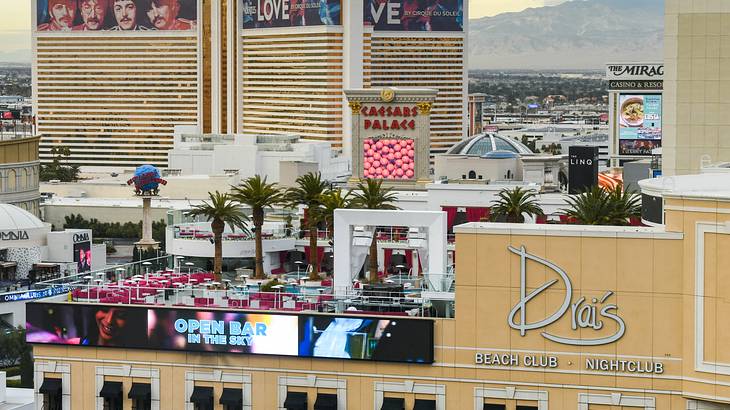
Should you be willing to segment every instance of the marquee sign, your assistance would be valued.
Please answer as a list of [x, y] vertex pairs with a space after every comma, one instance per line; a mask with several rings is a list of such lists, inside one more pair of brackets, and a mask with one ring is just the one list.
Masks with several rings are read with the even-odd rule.
[[377, 179], [389, 183], [410, 187], [416, 184], [424, 184], [431, 179], [428, 174], [430, 142], [430, 116], [437, 91], [429, 89], [409, 89], [385, 88], [383, 89], [362, 89], [345, 91], [352, 114], [352, 148], [353, 176], [349, 183], [354, 185], [365, 179]]
[[28, 240], [29, 238], [28, 232], [24, 230], [19, 230], [15, 231], [0, 231], [0, 241], [11, 241]]
[[[573, 285], [565, 271], [553, 263], [535, 255], [528, 253], [525, 247], [516, 248], [508, 246], [509, 251], [520, 257], [520, 298], [518, 303], [513, 307], [508, 316], [508, 323], [511, 328], [518, 330], [523, 338], [530, 330], [541, 330], [541, 334], [544, 338], [557, 343], [576, 346], [597, 346], [613, 343], [620, 339], [625, 333], [626, 327], [624, 320], [617, 314], [618, 306], [610, 302], [613, 292], [608, 290], [599, 298], [587, 299], [584, 295], [573, 301]], [[527, 318], [527, 312], [530, 301], [550, 288], [560, 281], [564, 284], [565, 292], [561, 306], [543, 319], [531, 322]], [[617, 330], [611, 335], [592, 338], [565, 336], [560, 336], [544, 330], [562, 318], [566, 313], [571, 318], [571, 331], [586, 334], [585, 330], [592, 330], [597, 332], [612, 322], [617, 325]], [[527, 260], [535, 261], [558, 274], [559, 278], [547, 282], [528, 294], [526, 288]]]

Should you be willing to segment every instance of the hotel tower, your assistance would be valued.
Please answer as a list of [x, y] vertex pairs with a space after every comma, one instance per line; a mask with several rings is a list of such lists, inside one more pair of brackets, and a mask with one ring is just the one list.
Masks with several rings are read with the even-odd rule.
[[93, 167], [132, 167], [145, 162], [166, 167], [168, 150], [173, 146], [174, 125], [196, 125], [203, 133], [251, 133], [298, 134], [305, 138], [329, 141], [349, 154], [349, 110], [343, 97], [343, 89], [378, 87], [420, 87], [440, 90], [432, 114], [431, 154], [441, 153], [466, 135], [466, 53], [467, 1], [346, 0], [35, 0], [33, 46], [34, 99], [42, 162], [52, 159], [51, 148], [64, 145], [71, 149], [71, 163]]

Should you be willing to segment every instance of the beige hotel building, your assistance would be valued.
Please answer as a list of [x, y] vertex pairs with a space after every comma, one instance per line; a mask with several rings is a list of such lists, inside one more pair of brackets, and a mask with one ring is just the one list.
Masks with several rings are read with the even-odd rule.
[[[343, 90], [366, 87], [428, 87], [440, 90], [432, 119], [432, 153], [441, 153], [465, 136], [467, 75], [466, 64], [467, 0], [463, 2], [463, 13], [451, 19], [459, 23], [412, 30], [392, 25], [364, 24], [363, 1], [331, 1], [331, 14], [320, 20], [309, 12], [295, 27], [280, 13], [263, 24], [246, 24], [246, 17], [258, 18], [257, 1], [267, 8], [265, 0], [181, 0], [187, 9], [184, 17], [196, 23], [183, 29], [126, 31], [108, 29], [114, 24], [113, 11], [107, 11], [106, 30], [45, 31], [40, 29], [33, 32], [33, 93], [42, 161], [49, 161], [52, 146], [70, 146], [72, 163], [93, 167], [133, 167], [145, 162], [166, 167], [167, 152], [173, 145], [174, 125], [196, 125], [204, 133], [254, 133], [297, 134], [307, 138], [325, 140], [349, 154], [349, 109], [344, 102]], [[48, 24], [47, 0], [33, 2], [33, 27]], [[136, 0], [138, 21], [144, 21], [146, 0]], [[73, 24], [83, 24], [80, 6]], [[397, 12], [402, 5], [400, 0], [389, 0]], [[377, 10], [379, 18], [386, 18], [385, 11]], [[320, 4], [309, 0], [301, 4]]]
[[[585, 226], [471, 223], [456, 228], [455, 318], [404, 318], [381, 316], [404, 325], [432, 323], [433, 334], [415, 332], [389, 346], [405, 359], [426, 345], [433, 351], [433, 360], [401, 362], [301, 357], [220, 352], [202, 352], [187, 348], [156, 350], [153, 342], [146, 348], [102, 347], [34, 344], [37, 401], [48, 403], [51, 393], [62, 409], [102, 409], [111, 389], [119, 392], [125, 410], [132, 408], [132, 400], [144, 385], [146, 403], [153, 409], [233, 408], [246, 409], [339, 409], [362, 410], [400, 409], [617, 410], [707, 410], [730, 409], [730, 274], [730, 186], [721, 174], [677, 178], [671, 190], [659, 183], [642, 186], [645, 195], [657, 197], [661, 205], [658, 223], [652, 227], [589, 227]], [[38, 324], [31, 318], [84, 306], [73, 301], [29, 306], [29, 325]], [[176, 315], [199, 314], [200, 307], [162, 307]], [[256, 312], [223, 308], [215, 310], [221, 315]], [[321, 319], [327, 314], [300, 312], [297, 319], [311, 314]], [[362, 317], [343, 313], [338, 317], [355, 320]], [[208, 399], [212, 407], [201, 407], [201, 397]], [[272, 310], [258, 313], [273, 315], [285, 313]], [[118, 304], [116, 309], [140, 309]], [[104, 310], [103, 306], [91, 305], [91, 309]], [[287, 343], [283, 337], [274, 343]]]

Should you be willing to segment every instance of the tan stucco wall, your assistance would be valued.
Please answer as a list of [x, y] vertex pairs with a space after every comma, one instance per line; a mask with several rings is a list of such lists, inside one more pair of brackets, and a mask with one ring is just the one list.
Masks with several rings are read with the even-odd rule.
[[[673, 209], [666, 218], [674, 233], [652, 228], [604, 228], [483, 224], [457, 228], [457, 252], [456, 319], [436, 319], [435, 362], [432, 366], [221, 354], [191, 354], [134, 350], [35, 346], [36, 359], [71, 363], [73, 409], [94, 409], [95, 366], [124, 364], [161, 370], [162, 409], [181, 409], [185, 400], [185, 373], [190, 370], [236, 372], [251, 374], [253, 409], [276, 409], [279, 376], [313, 376], [347, 381], [347, 409], [374, 409], [374, 383], [407, 381], [445, 386], [447, 409], [474, 409], [475, 389], [482, 388], [548, 392], [549, 409], [576, 409], [580, 393], [605, 394], [619, 393], [624, 397], [656, 399], [656, 409], [687, 409], [687, 400], [699, 398], [730, 406], [730, 372], [696, 370], [695, 355], [696, 236], [697, 222], [717, 224], [717, 231], [706, 233], [702, 256], [705, 268], [702, 305], [705, 312], [702, 350], [705, 360], [730, 364], [730, 331], [725, 320], [730, 314], [730, 235], [728, 202], [690, 198], [667, 198]], [[525, 336], [508, 325], [509, 312], [519, 303], [520, 279], [520, 257], [507, 250], [509, 245], [543, 258], [563, 269], [573, 285], [572, 303], [585, 295], [587, 303], [602, 307], [610, 303], [618, 306], [613, 312], [625, 322], [626, 333], [615, 342], [597, 346], [572, 346], [547, 340], [541, 332], [569, 338], [590, 339], [612, 335], [619, 328], [612, 319], [604, 315], [602, 329], [571, 328], [570, 308], [559, 320], [540, 329], [527, 330]], [[527, 303], [527, 321], [540, 321], [558, 308], [565, 296], [565, 283], [559, 281]], [[659, 362], [665, 370], [659, 374], [587, 370], [586, 360], [591, 358]], [[558, 276], [554, 271], [530, 260], [526, 266], [527, 294]], [[517, 366], [475, 364], [475, 353], [519, 354], [520, 362]], [[557, 368], [536, 368], [524, 365], [524, 356], [554, 356], [558, 361]], [[290, 389], [309, 392], [312, 405], [316, 388]], [[223, 383], [205, 383], [214, 386], [218, 395]], [[514, 409], [517, 400], [507, 400], [508, 409]], [[591, 404], [590, 409], [619, 408]], [[615, 292], [602, 303], [598, 301], [609, 291]], [[414, 394], [400, 394], [411, 402]]]

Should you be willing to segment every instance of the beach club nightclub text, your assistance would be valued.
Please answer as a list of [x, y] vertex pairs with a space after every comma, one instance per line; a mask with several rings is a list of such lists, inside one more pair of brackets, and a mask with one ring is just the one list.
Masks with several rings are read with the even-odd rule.
[[211, 320], [177, 319], [174, 324], [175, 331], [181, 334], [186, 334], [187, 343], [192, 344], [224, 345], [237, 346], [253, 346], [254, 342], [254, 336], [267, 337], [267, 324], [258, 322], [243, 322], [233, 321]]
[[[475, 364], [487, 367], [494, 367], [498, 368], [513, 367], [539, 368], [554, 369], [559, 367], [559, 361], [557, 356], [551, 355], [542, 355], [526, 354], [522, 355], [514, 353], [475, 353]], [[589, 371], [619, 373], [645, 373], [660, 374], [664, 373], [664, 364], [659, 362], [636, 360], [586, 358], [584, 370]]]

